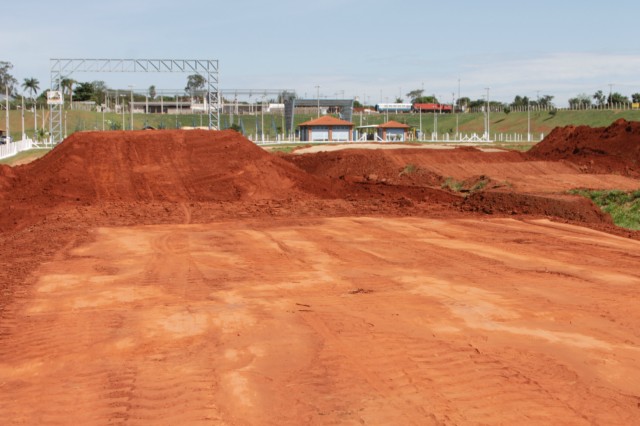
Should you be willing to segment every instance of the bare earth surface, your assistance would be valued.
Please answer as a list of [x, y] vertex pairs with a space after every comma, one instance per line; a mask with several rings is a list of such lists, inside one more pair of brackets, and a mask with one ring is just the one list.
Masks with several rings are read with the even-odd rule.
[[0, 389], [5, 397], [0, 405], [0, 416], [5, 424], [295, 424], [633, 424], [640, 414], [640, 315], [636, 305], [640, 291], [640, 242], [545, 220], [522, 221], [507, 219], [479, 220], [387, 219], [357, 217], [262, 223], [252, 221], [94, 229], [94, 241], [67, 251], [57, 260], [40, 266], [31, 293], [13, 308], [12, 318], [1, 339]]
[[[589, 200], [565, 193], [568, 188], [640, 189], [640, 124], [620, 121], [605, 129], [558, 129], [531, 154], [457, 149], [350, 150], [298, 155], [271, 155], [233, 131], [90, 132], [74, 134], [42, 159], [15, 167], [0, 165], [0, 425], [104, 425], [634, 425], [640, 418], [640, 232], [620, 229]], [[448, 188], [454, 178], [459, 189]]]

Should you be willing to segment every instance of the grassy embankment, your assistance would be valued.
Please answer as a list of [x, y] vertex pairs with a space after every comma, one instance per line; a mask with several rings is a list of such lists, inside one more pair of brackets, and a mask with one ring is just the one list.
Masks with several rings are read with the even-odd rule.
[[615, 224], [621, 227], [636, 230], [640, 230], [640, 190], [629, 192], [618, 190], [593, 190], [575, 189], [569, 193], [583, 196], [589, 198], [605, 212], [610, 214]]
[[[433, 114], [416, 114], [390, 114], [388, 117], [382, 114], [363, 115], [355, 114], [352, 120], [356, 126], [382, 124], [386, 119], [398, 121], [418, 129], [422, 118], [422, 131], [427, 134], [433, 132], [437, 122], [438, 133], [454, 133], [457, 127], [461, 133], [482, 133], [484, 129], [484, 117], [482, 113], [468, 113], [466, 114], [438, 114], [436, 118]], [[631, 121], [640, 121], [640, 110], [627, 111], [605, 110], [571, 111], [559, 110], [555, 116], [546, 111], [531, 112], [531, 130], [532, 134], [549, 133], [554, 127], [571, 125], [607, 126], [621, 117]], [[85, 111], [69, 111], [65, 113], [66, 121], [63, 127], [68, 135], [77, 131], [98, 130], [107, 129], [115, 129], [130, 128], [130, 116], [112, 113], [101, 113]], [[162, 128], [173, 129], [178, 127], [207, 125], [207, 116], [200, 115], [134, 114], [134, 129], [140, 129], [146, 125]], [[260, 123], [264, 121], [264, 131], [268, 138], [273, 139], [277, 131], [281, 131], [283, 124], [282, 115], [244, 115], [231, 117], [225, 114], [221, 116], [221, 123], [223, 128], [233, 124], [239, 124], [240, 119], [247, 135], [259, 134]], [[491, 133], [514, 133], [525, 134], [527, 130], [527, 112], [513, 112], [509, 114], [501, 113], [491, 113], [490, 119]], [[10, 118], [11, 135], [16, 140], [20, 139], [21, 125], [20, 111], [11, 111]], [[33, 112], [25, 111], [24, 121], [26, 135], [34, 135]], [[316, 115], [295, 115], [295, 125], [316, 117]], [[44, 124], [48, 130], [48, 111], [44, 111]], [[38, 127], [42, 126], [42, 113], [38, 111]], [[6, 128], [5, 120], [0, 120], [0, 128]]]

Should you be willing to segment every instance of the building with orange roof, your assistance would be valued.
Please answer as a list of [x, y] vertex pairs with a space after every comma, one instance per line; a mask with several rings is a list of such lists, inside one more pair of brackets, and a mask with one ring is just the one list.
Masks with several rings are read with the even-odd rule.
[[383, 141], [407, 141], [407, 134], [410, 126], [392, 120], [378, 126], [377, 129], [378, 137]]
[[341, 142], [353, 140], [353, 123], [327, 115], [319, 118], [302, 123], [299, 125], [301, 141], [317, 142], [324, 141], [339, 141]]

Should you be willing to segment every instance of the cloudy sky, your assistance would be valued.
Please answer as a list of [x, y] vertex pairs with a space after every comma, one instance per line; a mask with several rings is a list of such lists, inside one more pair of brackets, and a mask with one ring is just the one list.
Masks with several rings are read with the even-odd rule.
[[[640, 46], [637, 21], [640, 14], [640, 1], [540, 0], [533, 2], [498, 0], [475, 1], [387, 0], [270, 0], [197, 1], [135, 0], [84, 1], [74, 0], [7, 0], [3, 6], [3, 19], [0, 28], [0, 60], [13, 63], [12, 74], [20, 81], [35, 76], [43, 89], [50, 85], [50, 58], [171, 59], [218, 59], [220, 63], [220, 89], [293, 89], [301, 96], [315, 97], [318, 85], [322, 97], [357, 97], [371, 103], [394, 100], [417, 88], [448, 102], [459, 94], [478, 100], [490, 89], [491, 99], [509, 102], [516, 96], [554, 95], [557, 106], [565, 106], [567, 99], [581, 93], [591, 94], [598, 90], [620, 92], [625, 95], [640, 92]], [[126, 88], [130, 85], [141, 91], [152, 85], [165, 90], [185, 88], [186, 76], [181, 74], [104, 74], [80, 73], [70, 76], [79, 81], [104, 80], [110, 88]]]

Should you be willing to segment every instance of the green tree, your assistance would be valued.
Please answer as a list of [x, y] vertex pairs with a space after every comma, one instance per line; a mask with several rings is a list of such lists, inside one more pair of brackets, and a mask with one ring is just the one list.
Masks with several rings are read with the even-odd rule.
[[424, 90], [420, 89], [416, 89], [409, 92], [405, 95], [411, 100], [411, 103], [416, 103], [417, 101], [417, 99], [421, 98], [423, 95]]
[[28, 90], [31, 94], [33, 100], [34, 116], [34, 131], [37, 132], [37, 120], [36, 118], [37, 114], [35, 114], [37, 102], [36, 101], [36, 96], [39, 89], [39, 81], [35, 78], [25, 78], [23, 82], [22, 86], [24, 90]]
[[607, 97], [607, 103], [610, 105], [616, 104], [629, 103], [629, 99], [618, 92], [614, 92]]
[[35, 78], [25, 78], [22, 84], [22, 88], [26, 91], [28, 91], [31, 93], [31, 97], [34, 101], [35, 103], [35, 96], [40, 88], [39, 85], [39, 80]]
[[283, 91], [278, 96], [278, 103], [285, 103], [285, 101], [290, 100], [296, 99], [296, 97], [295, 92]]
[[82, 82], [77, 85], [75, 89], [75, 96], [78, 101], [88, 101], [94, 99], [95, 91], [93, 84], [90, 82]]
[[0, 61], [0, 94], [4, 95], [7, 89], [10, 96], [11, 96], [15, 93], [15, 89], [18, 82], [10, 73], [10, 71], [14, 66], [9, 62], [4, 61]]
[[635, 93], [631, 95], [633, 104], [634, 103], [640, 103], [640, 93]]
[[469, 105], [471, 101], [470, 98], [466, 97], [462, 97], [456, 100], [456, 105], [458, 108], [462, 108], [467, 106]]
[[414, 99], [412, 103], [439, 103], [436, 97], [434, 96], [424, 96]]
[[530, 105], [530, 99], [526, 96], [524, 96], [516, 95], [513, 102], [509, 105], [512, 107], [526, 107]]
[[63, 97], [65, 94], [70, 96], [70, 106], [72, 106], [73, 100], [73, 86], [78, 82], [73, 79], [68, 77], [63, 77], [60, 81], [61, 90], [63, 91]]
[[402, 98], [398, 97], [395, 100], [396, 103], [402, 103], [405, 101]]
[[485, 107], [486, 107], [486, 100], [484, 99], [476, 99], [478, 100], [470, 101], [468, 105], [470, 108]]
[[185, 92], [193, 95], [195, 91], [204, 89], [206, 83], [206, 79], [201, 75], [198, 74], [188, 75], [187, 84], [185, 88]]
[[599, 106], [604, 106], [606, 102], [606, 98], [602, 90], [598, 90], [592, 97], [596, 102], [596, 105]]
[[549, 108], [554, 106], [552, 102], [554, 96], [548, 95], [543, 95], [538, 101], [539, 106], [543, 108]]
[[104, 104], [106, 101], [106, 92], [108, 91], [108, 87], [104, 81], [100, 80], [96, 80], [91, 83], [93, 87], [93, 99], [96, 103], [100, 104]]
[[580, 94], [579, 93], [576, 97], [568, 99], [568, 102], [571, 108], [579, 108], [586, 109], [591, 107], [592, 106], [591, 97], [588, 95], [584, 93]]
[[148, 90], [148, 94], [151, 99], [155, 99], [155, 98], [157, 94], [155, 85], [151, 85]]

